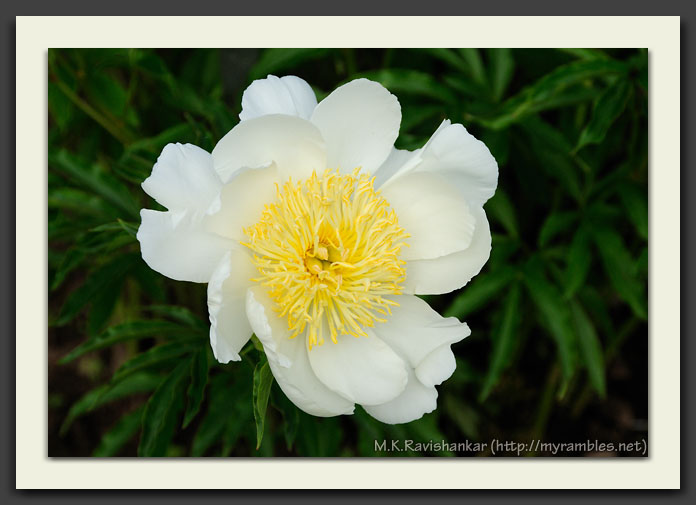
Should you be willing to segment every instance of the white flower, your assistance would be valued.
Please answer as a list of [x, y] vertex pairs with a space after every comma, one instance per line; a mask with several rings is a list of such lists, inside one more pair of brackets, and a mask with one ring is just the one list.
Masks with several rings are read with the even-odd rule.
[[211, 347], [220, 363], [240, 359], [239, 352], [254, 332], [262, 343], [276, 381], [291, 401], [304, 411], [319, 417], [353, 413], [356, 403], [384, 423], [406, 423], [436, 409], [436, 387], [453, 374], [456, 364], [450, 346], [471, 334], [468, 326], [454, 318], [443, 318], [415, 294], [441, 294], [460, 288], [479, 272], [490, 255], [491, 236], [483, 205], [496, 191], [498, 166], [486, 146], [469, 134], [462, 125], [445, 120], [422, 149], [411, 152], [394, 149], [402, 113], [397, 99], [378, 83], [359, 78], [340, 87], [318, 104], [309, 84], [296, 76], [271, 77], [253, 82], [243, 95], [241, 122], [224, 136], [210, 154], [191, 144], [167, 144], [142, 188], [169, 211], [161, 212], [144, 209], [138, 235], [144, 260], [155, 270], [174, 279], [207, 283]]

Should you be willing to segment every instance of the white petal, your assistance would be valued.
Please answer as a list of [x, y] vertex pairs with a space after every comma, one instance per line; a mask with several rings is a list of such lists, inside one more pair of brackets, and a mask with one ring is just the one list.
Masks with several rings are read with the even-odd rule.
[[208, 282], [214, 270], [224, 255], [232, 246], [232, 241], [205, 230], [203, 215], [188, 213], [184, 211], [164, 212], [142, 209], [141, 214], [141, 224], [137, 233], [137, 238], [140, 243], [143, 259], [152, 269], [172, 279], [196, 282]]
[[469, 134], [464, 126], [460, 124], [450, 124], [450, 120], [445, 120], [424, 147], [419, 154], [421, 161], [414, 166], [410, 164], [405, 165], [395, 174], [394, 179], [412, 171], [437, 173], [443, 176], [463, 194], [467, 202], [472, 208], [482, 206], [494, 193], [497, 186], [498, 174], [498, 168], [497, 163], [485, 144]]
[[228, 182], [235, 173], [243, 168], [265, 167], [275, 162], [283, 181], [291, 176], [295, 180], [307, 178], [315, 170], [319, 175], [326, 169], [326, 156], [324, 140], [316, 127], [308, 121], [297, 117], [273, 114], [242, 121], [223, 137], [213, 150], [212, 155], [215, 169], [224, 183]]
[[246, 313], [252, 328], [264, 347], [273, 375], [286, 396], [299, 408], [312, 415], [325, 417], [353, 413], [354, 405], [326, 387], [315, 375], [310, 365], [304, 338], [300, 336], [290, 340], [286, 321], [279, 319], [273, 311], [273, 303], [258, 285], [247, 290]]
[[455, 317], [444, 318], [434, 310], [424, 301], [416, 296], [408, 295], [398, 295], [385, 297], [399, 303], [399, 307], [392, 307], [392, 313], [385, 323], [379, 323], [375, 326], [374, 331], [378, 337], [408, 361], [411, 367], [416, 368], [432, 353], [442, 347], [449, 349], [450, 345], [460, 341], [471, 334], [470, 330], [466, 323], [462, 323]]
[[407, 240], [409, 247], [401, 248], [401, 257], [406, 260], [431, 259], [466, 249], [470, 245], [474, 230], [474, 219], [461, 194], [444, 179], [435, 174], [414, 172], [392, 181], [380, 189], [381, 194], [395, 211], [400, 225], [410, 236]]
[[422, 384], [416, 377], [413, 370], [409, 369], [408, 374], [408, 383], [403, 393], [396, 398], [388, 402], [378, 405], [364, 407], [369, 414], [381, 422], [389, 424], [395, 424], [406, 423], [421, 418], [424, 414], [429, 413], [436, 409], [438, 393], [434, 387], [428, 387]]
[[143, 189], [159, 203], [170, 210], [197, 210], [205, 213], [218, 195], [221, 185], [219, 178], [213, 168], [212, 156], [204, 150], [192, 144], [177, 144], [166, 145], [152, 169], [152, 173], [142, 184]]
[[402, 150], [393, 148], [387, 158], [374, 174], [375, 178], [374, 187], [379, 188], [387, 181], [393, 177], [396, 173], [412, 168], [420, 162], [419, 150], [414, 151]]
[[328, 167], [333, 168], [340, 168], [342, 173], [350, 172], [357, 167], [362, 167], [363, 172], [373, 173], [387, 159], [398, 135], [401, 118], [401, 111], [399, 103], [395, 96], [378, 83], [364, 79], [356, 79], [338, 88], [318, 104], [311, 118], [312, 123], [318, 126], [326, 142], [328, 153]]
[[235, 246], [226, 254], [213, 273], [208, 285], [208, 305], [210, 324], [210, 341], [214, 355], [219, 362], [226, 363], [240, 360], [239, 352], [249, 339], [253, 332], [246, 316], [246, 293], [248, 288], [252, 283], [251, 278], [258, 273], [252, 263], [250, 254], [239, 246]]
[[259, 221], [265, 206], [276, 200], [276, 182], [278, 182], [278, 173], [275, 163], [267, 167], [254, 169], [245, 169], [236, 173], [232, 179], [223, 187], [220, 193], [220, 210], [208, 217], [206, 223], [208, 229], [220, 235], [240, 241], [245, 237], [243, 229], [253, 225]]
[[242, 112], [238, 115], [242, 121], [269, 114], [283, 114], [301, 117], [308, 120], [317, 104], [316, 97], [311, 87], [301, 78], [294, 76], [286, 76], [279, 78], [269, 74], [266, 79], [254, 80], [244, 92], [242, 98]]
[[392, 400], [404, 390], [407, 380], [407, 367], [403, 360], [373, 333], [367, 328], [368, 337], [355, 337], [348, 335], [339, 335], [337, 344], [327, 339], [323, 345], [314, 346], [309, 352], [309, 358], [312, 368], [320, 380], [328, 387], [350, 401], [364, 405], [380, 404]]
[[416, 375], [419, 381], [426, 386], [433, 386], [441, 384], [453, 374], [456, 368], [456, 359], [448, 344], [435, 350], [426, 357], [415, 370]]
[[406, 278], [402, 286], [404, 293], [414, 294], [440, 294], [447, 293], [460, 288], [470, 281], [479, 272], [490, 256], [491, 244], [491, 237], [489, 225], [485, 213], [481, 208], [472, 211], [476, 223], [471, 243], [467, 249], [434, 259], [408, 261], [405, 267], [406, 271]]

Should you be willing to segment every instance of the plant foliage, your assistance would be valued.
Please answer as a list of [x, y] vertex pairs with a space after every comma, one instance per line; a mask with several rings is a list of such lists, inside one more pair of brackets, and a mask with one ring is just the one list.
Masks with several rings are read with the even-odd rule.
[[[61, 360], [53, 374], [81, 374], [86, 378], [77, 393], [51, 384], [50, 392], [68, 402], [59, 412], [62, 437], [79, 437], [74, 426], [104, 408], [116, 413], [109, 423], [93, 427], [92, 455], [192, 456], [356, 456], [395, 455], [375, 449], [374, 440], [487, 440], [494, 437], [523, 441], [532, 436], [559, 436], [552, 421], [579, 425], [589, 402], [602, 405], [613, 392], [606, 370], [625, 353], [629, 339], [640, 354], [647, 353], [648, 202], [647, 197], [647, 54], [646, 50], [408, 49], [364, 50], [338, 49], [292, 49], [240, 50], [58, 49], [48, 53], [49, 144], [48, 148], [49, 340]], [[480, 275], [458, 292], [426, 298], [441, 313], [468, 321], [474, 334], [454, 347], [458, 365], [454, 376], [439, 387], [438, 410], [406, 425], [383, 425], [357, 407], [353, 417], [317, 419], [298, 410], [279, 390], [256, 340], [242, 350], [242, 362], [220, 365], [209, 350], [205, 286], [174, 282], [150, 270], [142, 261], [136, 237], [140, 208], [158, 208], [140, 188], [162, 148], [169, 142], [193, 143], [209, 150], [237, 121], [242, 91], [251, 80], [270, 74], [298, 74], [314, 86], [320, 99], [339, 84], [361, 76], [379, 81], [399, 97], [404, 118], [397, 148], [420, 148], [444, 118], [461, 123], [489, 146], [500, 166], [499, 190], [486, 206], [493, 234], [492, 256]], [[398, 456], [454, 453], [406, 451]], [[647, 398], [647, 383], [637, 389]]]

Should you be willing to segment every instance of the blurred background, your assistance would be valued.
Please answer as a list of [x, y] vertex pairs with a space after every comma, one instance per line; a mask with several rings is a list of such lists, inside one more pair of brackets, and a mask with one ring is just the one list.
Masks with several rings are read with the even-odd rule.
[[[539, 440], [560, 443], [595, 441], [616, 443], [614, 451], [568, 450], [555, 456], [637, 456], [638, 452], [618, 448], [618, 443], [648, 440], [648, 335], [647, 326], [648, 222], [648, 58], [646, 50], [548, 49], [198, 49], [194, 50], [62, 49], [48, 52], [48, 348], [49, 456], [488, 456], [491, 450], [387, 453], [375, 449], [375, 440], [474, 442]], [[270, 74], [296, 74], [312, 84], [320, 100], [338, 85], [360, 76], [379, 81], [398, 97], [404, 114], [397, 148], [419, 149], [445, 118], [461, 123], [489, 147], [501, 167], [497, 195], [485, 205], [493, 234], [492, 256], [482, 272], [460, 291], [425, 298], [439, 312], [468, 322], [472, 336], [453, 346], [459, 364], [453, 376], [439, 387], [438, 410], [406, 425], [383, 425], [356, 406], [356, 415], [317, 419], [298, 410], [273, 383], [267, 409], [254, 382], [264, 358], [251, 341], [244, 349], [242, 361], [220, 366], [212, 357], [208, 339], [206, 285], [173, 281], [149, 269], [141, 259], [136, 237], [140, 208], [161, 209], [140, 187], [162, 149], [169, 142], [193, 143], [209, 151], [238, 121], [242, 91], [253, 80]], [[523, 456], [552, 456], [552, 450], [524, 450]]]

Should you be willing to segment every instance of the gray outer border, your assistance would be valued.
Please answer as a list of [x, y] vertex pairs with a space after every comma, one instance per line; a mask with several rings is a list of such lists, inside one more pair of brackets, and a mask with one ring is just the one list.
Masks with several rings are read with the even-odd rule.
[[[690, 341], [695, 315], [688, 305], [688, 295], [693, 290], [695, 275], [687, 260], [683, 266], [681, 291], [682, 336], [681, 369], [683, 373], [681, 421], [681, 491], [576, 491], [571, 493], [558, 491], [541, 492], [537, 491], [365, 491], [334, 493], [330, 492], [246, 491], [175, 491], [81, 491], [15, 491], [15, 415], [15, 338], [16, 332], [13, 263], [15, 259], [15, 201], [15, 174], [16, 158], [14, 138], [15, 110], [15, 79], [16, 15], [107, 15], [126, 14], [149, 15], [192, 15], [192, 4], [196, 15], [222, 14], [216, 2], [201, 0], [194, 3], [170, 0], [145, 3], [140, 0], [122, 0], [117, 3], [97, 3], [92, 0], [25, 2], [5, 0], [2, 6], [0, 46], [0, 76], [0, 154], [3, 166], [0, 205], [0, 220], [4, 237], [0, 267], [0, 318], [5, 330], [0, 337], [1, 381], [0, 390], [0, 439], [0, 499], [5, 503], [45, 501], [58, 504], [87, 502], [120, 503], [126, 500], [131, 504], [187, 503], [204, 495], [209, 503], [228, 503], [231, 496], [241, 501], [282, 499], [287, 505], [327, 500], [349, 503], [357, 499], [371, 498], [382, 503], [420, 502], [425, 499], [451, 503], [465, 499], [475, 503], [486, 500], [525, 504], [555, 503], [561, 499], [569, 503], [642, 503], [667, 500], [686, 503], [695, 502], [694, 471], [690, 464], [696, 445], [689, 429], [694, 418], [694, 374], [687, 365], [696, 362], [695, 347]], [[341, 5], [330, 5], [327, 1], [311, 0], [300, 5], [296, 2], [275, 2], [273, 15], [443, 15], [626, 15], [678, 15], [688, 9], [678, 1], [661, 0], [659, 14], [654, 4], [624, 1], [608, 3], [604, 0], [586, 0], [581, 3], [563, 3], [550, 0], [461, 3], [454, 6], [451, 1], [431, 0], [427, 3], [404, 0], [380, 4], [361, 0]], [[681, 225], [687, 236], [681, 242], [681, 257], [690, 259], [694, 250], [694, 215], [696, 206], [688, 197], [696, 193], [696, 178], [687, 170], [683, 170], [681, 197], [685, 211]], [[694, 81], [693, 38], [689, 31], [694, 14], [681, 15], [681, 89], [688, 90]], [[681, 167], [689, 167], [694, 144], [689, 137], [688, 128], [694, 117], [694, 101], [684, 92], [681, 103]], [[268, 3], [233, 4], [224, 15], [268, 15]]]

